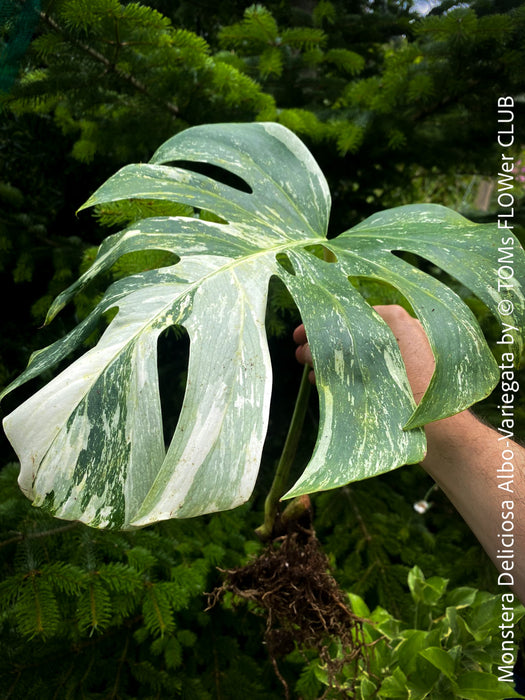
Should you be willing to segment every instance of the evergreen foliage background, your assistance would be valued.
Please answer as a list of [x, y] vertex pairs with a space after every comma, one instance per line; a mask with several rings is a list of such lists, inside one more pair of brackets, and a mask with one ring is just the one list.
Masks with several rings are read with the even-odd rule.
[[[443, 2], [422, 18], [410, 0], [272, 0], [261, 6], [235, 0], [120, 2], [116, 0], [43, 0], [27, 53], [13, 56], [16, 21], [0, 13], [0, 63], [16, 62], [16, 82], [0, 94], [0, 282], [11, 291], [4, 307], [0, 353], [0, 384], [5, 384], [23, 369], [31, 352], [58, 337], [93, 306], [100, 290], [91, 288], [49, 328], [40, 328], [49, 302], [88, 265], [105, 234], [160, 208], [150, 201], [98, 211], [96, 219], [73, 213], [93, 190], [122, 164], [148, 159], [156, 147], [176, 131], [205, 122], [275, 120], [294, 130], [312, 151], [327, 176], [334, 199], [332, 222], [334, 232], [351, 226], [375, 210], [410, 202], [431, 201], [447, 205], [478, 221], [496, 216], [494, 185], [501, 155], [496, 142], [498, 96], [515, 96], [515, 143], [525, 144], [524, 104], [525, 4], [516, 0]], [[53, 520], [31, 507], [18, 490], [12, 452], [2, 436], [2, 471], [0, 475], [0, 698], [147, 698], [151, 697], [232, 698], [247, 696], [275, 699], [284, 695], [262, 644], [264, 621], [230, 600], [206, 613], [203, 593], [221, 581], [217, 569], [237, 566], [260, 549], [253, 533], [290, 416], [300, 373], [293, 357], [292, 328], [300, 321], [284, 289], [274, 284], [267, 317], [276, 374], [268, 443], [257, 489], [251, 506], [197, 520], [164, 523], [137, 533], [105, 533]], [[449, 591], [463, 585], [495, 591], [494, 569], [442, 493], [432, 493], [433, 506], [421, 516], [412, 509], [433, 484], [417, 466], [315, 497], [315, 524], [342, 587], [363, 598], [371, 610], [379, 605], [408, 625], [412, 625], [414, 604], [406, 579], [415, 564], [427, 575], [449, 579]], [[187, 341], [170, 334], [161, 339], [160, 358], [175, 358], [175, 369], [161, 369], [167, 424], [173, 427], [183, 394]], [[296, 697], [317, 698], [326, 690], [315, 658], [293, 653], [280, 668]], [[500, 330], [481, 305], [460, 287], [494, 346]], [[139, 257], [122, 261], [112, 271], [113, 278], [163, 262]], [[388, 288], [369, 285], [361, 289], [371, 303], [397, 302]], [[306, 460], [317, 420], [313, 402], [300, 459]], [[515, 180], [515, 222], [523, 225], [523, 182]], [[483, 668], [480, 655], [461, 656], [462, 670]], [[478, 408], [488, 420], [496, 416], [497, 396]], [[6, 414], [24, 396], [24, 388], [2, 406]], [[437, 275], [444, 275], [421, 259], [417, 264]]]

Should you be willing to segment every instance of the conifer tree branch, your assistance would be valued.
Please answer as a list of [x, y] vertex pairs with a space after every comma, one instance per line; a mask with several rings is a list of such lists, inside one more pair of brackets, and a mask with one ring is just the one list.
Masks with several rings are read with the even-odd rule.
[[1, 548], [10, 544], [20, 542], [24, 540], [36, 539], [62, 533], [75, 528], [80, 524], [76, 521], [64, 525], [64, 526], [52, 529], [30, 533], [19, 533], [15, 536], [1, 542], [0, 543], [0, 548]]
[[[114, 63], [101, 53], [92, 47], [73, 37], [67, 35], [67, 40], [97, 61], [105, 66], [107, 70], [115, 74], [118, 78], [131, 85], [134, 89], [143, 94], [154, 103], [170, 112], [173, 116], [178, 117], [179, 113], [178, 106], [170, 102], [159, 99], [152, 94], [146, 85], [131, 74], [118, 68]], [[48, 14], [41, 12], [40, 17], [44, 21], [55, 31], [65, 36], [65, 32], [61, 26], [52, 18]]]
[[366, 541], [369, 542], [373, 539], [366, 526], [365, 522], [357, 505], [354, 499], [352, 489], [348, 486], [342, 487], [342, 491], [350, 503], [355, 515], [357, 521]]
[[464, 89], [454, 95], [446, 94], [439, 100], [429, 107], [422, 107], [411, 117], [414, 122], [420, 121], [439, 112], [444, 109], [460, 103], [461, 99], [467, 91], [471, 92], [481, 86], [480, 80], [476, 79], [471, 79], [465, 83]]
[[124, 648], [119, 661], [116, 673], [115, 681], [113, 689], [111, 693], [110, 698], [115, 698], [119, 696], [119, 692], [120, 682], [122, 670], [126, 660], [128, 652], [129, 646], [129, 635], [126, 635]]

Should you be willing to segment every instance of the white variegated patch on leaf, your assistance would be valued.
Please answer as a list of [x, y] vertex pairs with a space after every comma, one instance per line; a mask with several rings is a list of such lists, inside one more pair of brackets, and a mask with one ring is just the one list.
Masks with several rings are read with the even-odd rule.
[[[20, 485], [29, 498], [58, 517], [79, 520], [97, 527], [131, 528], [174, 517], [187, 517], [232, 508], [248, 500], [256, 480], [268, 423], [272, 374], [265, 330], [265, 314], [269, 279], [275, 275], [285, 283], [300, 310], [314, 357], [320, 406], [319, 434], [312, 459], [288, 496], [329, 489], [421, 460], [425, 452], [423, 424], [458, 412], [487, 395], [498, 380], [498, 369], [471, 311], [452, 290], [392, 253], [403, 250], [423, 256], [470, 288], [495, 314], [502, 294], [497, 290], [499, 232], [494, 225], [478, 225], [439, 205], [416, 205], [383, 211], [329, 241], [326, 236], [331, 201], [327, 184], [312, 155], [290, 131], [273, 123], [205, 125], [184, 131], [161, 146], [149, 164], [128, 165], [107, 181], [83, 207], [131, 198], [172, 200], [214, 213], [224, 224], [183, 217], [150, 218], [106, 239], [92, 267], [52, 304], [48, 321], [86, 284], [128, 252], [159, 249], [174, 253], [179, 261], [173, 266], [134, 275], [113, 284], [92, 314], [67, 336], [32, 356], [27, 369], [4, 394], [62, 360], [88, 337], [106, 310], [118, 310], [98, 343], [3, 420], [5, 430], [21, 461]], [[395, 338], [378, 314], [366, 303], [348, 279], [357, 275], [388, 282], [405, 296], [428, 333], [437, 367], [427, 394], [416, 408]], [[191, 339], [188, 378], [182, 410], [170, 446], [164, 444], [157, 369], [158, 335], [171, 326], [185, 326]], [[514, 243], [514, 312], [506, 321], [518, 329], [524, 325], [524, 251]], [[240, 189], [178, 165], [181, 161], [212, 164], [228, 171], [246, 183]], [[312, 251], [322, 245], [333, 253], [334, 263], [319, 259]], [[522, 347], [516, 333], [516, 358]], [[289, 264], [279, 264], [283, 253]]]

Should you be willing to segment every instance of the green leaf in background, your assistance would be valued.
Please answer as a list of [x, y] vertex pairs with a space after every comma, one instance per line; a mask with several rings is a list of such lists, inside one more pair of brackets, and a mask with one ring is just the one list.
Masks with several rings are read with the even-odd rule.
[[386, 678], [382, 683], [379, 697], [384, 698], [396, 698], [400, 699], [403, 698], [408, 700], [409, 696], [409, 691], [407, 687], [407, 678], [399, 668], [396, 668], [393, 672], [391, 676]]
[[513, 690], [512, 684], [498, 681], [496, 677], [484, 673], [472, 671], [465, 673], [457, 678], [457, 683], [454, 684], [454, 689], [458, 697], [468, 700], [504, 700], [512, 696], [519, 697]]
[[454, 678], [455, 664], [454, 660], [450, 654], [438, 647], [429, 647], [419, 651], [419, 655], [427, 660], [448, 678], [452, 680]]
[[376, 693], [377, 691], [377, 687], [372, 681], [367, 678], [363, 678], [360, 684], [360, 696], [361, 700], [369, 700], [370, 698], [377, 697]]
[[422, 603], [429, 606], [436, 605], [444, 593], [447, 587], [448, 581], [440, 577], [432, 577], [427, 580], [418, 566], [414, 566], [408, 576], [408, 584], [413, 598], [416, 603]]
[[[397, 250], [418, 254], [444, 269], [479, 296], [495, 314], [501, 295], [496, 291], [499, 235], [496, 225], [477, 225], [439, 205], [412, 205], [376, 214], [331, 241], [326, 238], [331, 199], [323, 174], [304, 144], [287, 129], [274, 123], [200, 125], [182, 132], [160, 147], [149, 164], [128, 165], [107, 181], [82, 208], [127, 199], [172, 201], [214, 214], [216, 222], [178, 216], [148, 218], [105, 240], [92, 267], [54, 302], [48, 321], [82, 288], [126, 253], [156, 249], [176, 254], [178, 263], [127, 277], [112, 284], [95, 310], [69, 335], [33, 355], [26, 371], [8, 388], [8, 392], [62, 360], [88, 336], [108, 309], [119, 309], [98, 343], [8, 416], [3, 425], [21, 461], [20, 484], [26, 495], [58, 517], [79, 520], [97, 527], [131, 528], [174, 517], [187, 517], [235, 507], [248, 499], [255, 484], [268, 423], [272, 375], [264, 323], [269, 279], [279, 277], [294, 298], [303, 319], [315, 364], [320, 406], [319, 434], [312, 459], [287, 497], [329, 489], [421, 460], [425, 452], [424, 423], [457, 413], [487, 395], [497, 383], [498, 370], [473, 314], [452, 290], [392, 253]], [[436, 370], [427, 394], [416, 409], [397, 343], [388, 327], [348, 280], [363, 276], [393, 285], [405, 296], [427, 332], [436, 358]], [[165, 450], [157, 373], [157, 340], [171, 326], [185, 326], [191, 341], [185, 401], [170, 446]], [[524, 323], [524, 298], [517, 281], [525, 277], [522, 250], [515, 243], [515, 313], [506, 320], [519, 329]], [[316, 251], [326, 249], [330, 261], [318, 258]]]

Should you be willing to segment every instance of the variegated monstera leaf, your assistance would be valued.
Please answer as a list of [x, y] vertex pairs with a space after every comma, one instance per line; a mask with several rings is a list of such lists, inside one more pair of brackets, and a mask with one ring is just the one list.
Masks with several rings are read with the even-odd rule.
[[[460, 411], [491, 392], [499, 372], [472, 313], [453, 291], [392, 253], [399, 250], [420, 254], [462, 282], [495, 311], [500, 297], [496, 287], [499, 234], [495, 226], [474, 224], [437, 204], [408, 206], [376, 214], [332, 240], [325, 239], [331, 201], [326, 181], [309, 151], [291, 132], [273, 123], [202, 125], [180, 133], [161, 146], [149, 164], [129, 165], [112, 176], [83, 207], [131, 198], [172, 200], [213, 212], [224, 224], [185, 217], [147, 218], [104, 242], [90, 271], [57, 298], [50, 311], [49, 320], [94, 276], [110, 267], [124, 253], [155, 248], [175, 253], [180, 261], [172, 266], [136, 274], [113, 284], [92, 314], [67, 336], [32, 356], [27, 370], [8, 390], [41, 373], [76, 348], [90, 334], [104, 312], [119, 309], [98, 343], [5, 419], [5, 430], [21, 460], [20, 484], [26, 495], [58, 517], [79, 520], [97, 527], [133, 528], [171, 517], [188, 517], [237, 506], [249, 498], [255, 482], [268, 423], [272, 373], [265, 331], [267, 288], [272, 275], [281, 279], [293, 296], [304, 321], [315, 364], [320, 405], [320, 430], [312, 459], [288, 496], [328, 489], [421, 460], [425, 451], [423, 424]], [[384, 322], [348, 281], [352, 275], [385, 280], [403, 293], [426, 329], [436, 358], [435, 372], [427, 394], [416, 409], [395, 338]], [[191, 342], [187, 386], [182, 410], [169, 449], [164, 445], [157, 370], [158, 335], [174, 324], [186, 327]], [[214, 164], [241, 178], [249, 186], [238, 189], [175, 164], [179, 161]], [[523, 295], [508, 323], [520, 328], [523, 320]], [[332, 252], [331, 263], [314, 254], [319, 245]], [[516, 279], [523, 279], [523, 261], [516, 253]]]

